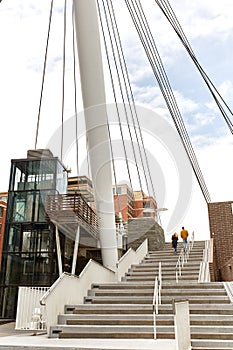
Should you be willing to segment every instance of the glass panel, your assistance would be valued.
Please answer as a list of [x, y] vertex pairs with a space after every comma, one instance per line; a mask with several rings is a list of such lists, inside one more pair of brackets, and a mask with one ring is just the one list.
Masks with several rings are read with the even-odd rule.
[[143, 207], [146, 208], [150, 208], [150, 201], [145, 201], [147, 202], [143, 202]]
[[[24, 232], [23, 233], [22, 251], [24, 252], [29, 252], [34, 250], [33, 245], [32, 232], [30, 231], [26, 231]], [[25, 254], [22, 255], [25, 256]]]
[[57, 183], [56, 188], [58, 192], [58, 193], [63, 194], [67, 193], [67, 189], [68, 179], [67, 173], [61, 165], [60, 163], [57, 163]]
[[12, 221], [18, 222], [27, 221], [33, 221], [33, 193], [31, 192], [16, 192], [15, 195], [13, 202], [13, 214]]
[[116, 192], [118, 193], [116, 194], [121, 194], [122, 192], [122, 188], [121, 187], [117, 187]]
[[20, 232], [19, 228], [13, 227], [11, 227], [9, 232], [8, 247], [8, 251], [19, 251], [20, 245]]

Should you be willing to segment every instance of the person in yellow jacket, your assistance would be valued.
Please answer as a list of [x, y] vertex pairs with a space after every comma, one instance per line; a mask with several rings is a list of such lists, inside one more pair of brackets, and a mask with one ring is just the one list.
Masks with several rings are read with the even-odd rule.
[[183, 247], [184, 251], [186, 250], [187, 246], [187, 241], [189, 233], [188, 232], [183, 226], [182, 229], [180, 233], [180, 235], [183, 241]]

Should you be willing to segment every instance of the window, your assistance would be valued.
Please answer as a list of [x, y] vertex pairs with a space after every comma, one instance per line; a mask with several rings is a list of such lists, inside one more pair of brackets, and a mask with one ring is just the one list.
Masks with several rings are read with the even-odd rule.
[[148, 201], [144, 202], [143, 203], [143, 207], [146, 208], [150, 208], [150, 202]]
[[117, 194], [121, 194], [122, 192], [122, 188], [121, 187], [117, 187], [116, 191], [117, 189]]
[[3, 210], [4, 208], [0, 206], [0, 217], [3, 217]]

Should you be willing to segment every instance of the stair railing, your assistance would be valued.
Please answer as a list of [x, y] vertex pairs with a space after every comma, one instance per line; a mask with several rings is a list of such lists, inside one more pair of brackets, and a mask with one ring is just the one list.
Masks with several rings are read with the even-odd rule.
[[223, 282], [223, 284], [227, 293], [228, 296], [231, 303], [233, 303], [233, 282]]
[[157, 337], [156, 326], [156, 314], [158, 314], [158, 278], [156, 275], [154, 285], [153, 303], [152, 308], [153, 306], [153, 323], [154, 339], [158, 338]]
[[208, 240], [209, 241], [205, 241], [205, 248], [203, 251], [203, 259], [201, 263], [200, 262], [200, 267], [198, 281], [199, 283], [204, 282], [210, 282], [209, 262], [210, 260], [210, 241]]
[[159, 262], [159, 265], [158, 276], [155, 277], [154, 287], [153, 302], [153, 321], [154, 339], [158, 338], [157, 337], [156, 326], [156, 315], [158, 315], [159, 307], [159, 306], [161, 303], [161, 297], [162, 279], [162, 273], [161, 262]]
[[182, 273], [182, 269], [184, 265], [184, 263], [187, 263], [189, 256], [191, 250], [192, 250], [194, 242], [194, 233], [193, 231], [191, 237], [188, 241], [186, 249], [182, 248], [181, 252], [180, 253], [177, 261], [175, 271], [176, 269], [176, 282], [177, 284], [180, 276], [181, 278]]
[[158, 302], [160, 306], [161, 304], [161, 298], [162, 282], [162, 266], [161, 262], [159, 262], [159, 266], [158, 281]]

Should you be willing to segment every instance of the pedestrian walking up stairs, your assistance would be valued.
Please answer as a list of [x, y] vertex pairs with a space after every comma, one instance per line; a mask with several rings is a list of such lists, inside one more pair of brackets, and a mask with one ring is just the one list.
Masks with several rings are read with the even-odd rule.
[[132, 266], [121, 282], [105, 283], [94, 283], [88, 293], [82, 305], [66, 305], [64, 314], [58, 316], [58, 324], [50, 328], [50, 337], [69, 338], [122, 338], [127, 339], [131, 338], [154, 339], [153, 307], [152, 303], [154, 292], [154, 281], [158, 271], [160, 261], [162, 268], [162, 285], [161, 300], [156, 317], [156, 339], [175, 339], [174, 325], [173, 302], [184, 299], [189, 301], [191, 336], [192, 349], [233, 349], [233, 308], [223, 283], [198, 283], [200, 264], [202, 260], [205, 242], [196, 240], [189, 255], [189, 259], [182, 269], [182, 273], [177, 282], [176, 273], [176, 265], [179, 254], [173, 252], [170, 244], [166, 243], [164, 249], [160, 251], [149, 252], [140, 264]]

